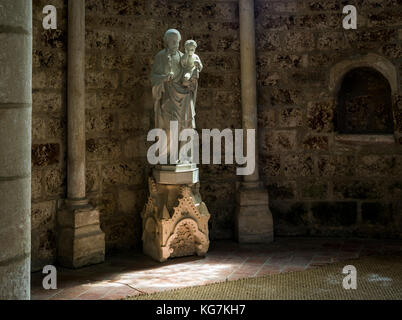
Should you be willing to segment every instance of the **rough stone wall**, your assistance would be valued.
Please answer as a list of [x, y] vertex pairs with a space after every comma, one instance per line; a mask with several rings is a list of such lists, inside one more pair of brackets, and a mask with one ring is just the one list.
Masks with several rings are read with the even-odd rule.
[[[32, 203], [31, 225], [32, 271], [42, 269], [44, 265], [54, 262], [56, 246], [56, 239], [55, 228], [57, 200], [65, 198], [66, 192], [66, 48], [66, 41], [67, 37], [66, 26], [67, 1], [59, 0], [55, 1], [33, 0], [33, 56], [32, 97], [33, 101], [32, 124]], [[58, 30], [44, 30], [42, 26], [42, 20], [44, 16], [42, 12], [44, 6], [51, 3], [58, 9]]]
[[87, 57], [86, 74], [87, 96], [86, 126], [87, 152], [87, 191], [90, 202], [98, 207], [100, 211], [101, 227], [106, 236], [106, 248], [109, 252], [113, 249], [141, 245], [141, 223], [140, 214], [147, 197], [146, 175], [148, 171], [146, 156], [146, 135], [151, 126], [150, 114], [152, 107], [148, 77], [148, 71], [150, 67], [150, 51], [152, 47], [152, 24], [147, 20], [148, 16], [145, 6], [146, 1], [90, 1], [86, 2], [86, 49]]
[[[402, 150], [400, 142], [388, 144], [381, 142], [364, 144], [356, 142], [351, 144], [340, 143], [334, 128], [334, 116], [336, 105], [336, 95], [329, 90], [329, 74], [333, 65], [352, 56], [376, 53], [390, 60], [398, 70], [400, 80], [402, 68], [402, 0], [364, 0], [348, 1], [326, 0], [280, 1], [256, 0], [256, 16], [259, 105], [261, 171], [268, 187], [277, 235], [332, 235], [396, 237], [402, 236], [402, 216], [400, 199], [402, 190]], [[358, 15], [358, 30], [344, 30], [342, 26], [342, 7], [347, 4], [356, 4]], [[400, 96], [394, 94], [393, 98], [396, 133], [400, 131]], [[396, 85], [401, 89], [401, 82]]]

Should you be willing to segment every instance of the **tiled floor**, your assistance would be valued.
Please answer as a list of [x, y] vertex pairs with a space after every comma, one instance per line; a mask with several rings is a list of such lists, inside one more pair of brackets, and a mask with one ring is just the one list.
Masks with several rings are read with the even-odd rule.
[[329, 263], [356, 258], [366, 255], [402, 252], [402, 241], [394, 240], [352, 240], [330, 239], [292, 238], [278, 238], [273, 244], [265, 245], [240, 245], [234, 242], [220, 241], [212, 242], [206, 258], [190, 257], [171, 259], [164, 263], [155, 262], [140, 253], [128, 252], [107, 257], [106, 262], [102, 264], [75, 270], [58, 268], [58, 277], [57, 290], [45, 290], [42, 286], [42, 280], [45, 275], [39, 272], [32, 274], [32, 299], [82, 299], [86, 300], [95, 299], [119, 299], [127, 296], [176, 288], [237, 279], [247, 277], [253, 277], [282, 272], [299, 271]]

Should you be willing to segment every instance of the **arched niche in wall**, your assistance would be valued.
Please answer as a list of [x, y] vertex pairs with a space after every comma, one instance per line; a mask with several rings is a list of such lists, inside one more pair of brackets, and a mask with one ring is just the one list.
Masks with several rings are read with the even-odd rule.
[[392, 107], [392, 97], [390, 85], [385, 77], [379, 72], [372, 68], [366, 67], [360, 67], [351, 70], [344, 76], [337, 96], [337, 102], [334, 121], [336, 131], [341, 134], [394, 134], [394, 127]]
[[336, 140], [342, 142], [371, 142], [394, 143], [396, 138], [398, 139], [400, 135], [397, 129], [401, 127], [400, 118], [395, 107], [399, 94], [397, 70], [393, 64], [385, 58], [379, 55], [371, 53], [363, 56], [357, 56], [340, 62], [333, 67], [330, 72], [329, 87], [331, 93], [334, 98], [336, 107], [334, 122], [337, 133]]

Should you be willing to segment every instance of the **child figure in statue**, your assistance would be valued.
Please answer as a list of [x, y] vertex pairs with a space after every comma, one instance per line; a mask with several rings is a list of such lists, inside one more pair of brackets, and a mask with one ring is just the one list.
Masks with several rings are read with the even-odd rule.
[[181, 59], [181, 65], [183, 69], [183, 86], [190, 86], [192, 79], [199, 80], [199, 72], [201, 72], [203, 66], [199, 57], [195, 52], [197, 47], [197, 43], [193, 40], [187, 40], [184, 45], [185, 49], [185, 53]]

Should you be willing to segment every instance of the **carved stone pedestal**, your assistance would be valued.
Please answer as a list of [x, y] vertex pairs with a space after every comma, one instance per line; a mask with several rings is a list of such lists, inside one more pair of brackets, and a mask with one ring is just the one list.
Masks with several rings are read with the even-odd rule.
[[[199, 193], [199, 187], [198, 176], [194, 183], [184, 184], [166, 184], [169, 175], [172, 182], [182, 180], [170, 175], [171, 173], [153, 171], [156, 178], [149, 178], [149, 189], [150, 195], [142, 213], [143, 229], [143, 249], [144, 253], [156, 260], [161, 262], [165, 261], [169, 258], [193, 255], [204, 256], [208, 250], [209, 244], [208, 221], [210, 217], [208, 210]], [[163, 181], [155, 180], [163, 176]], [[192, 179], [192, 173], [186, 177]]]
[[271, 212], [269, 206], [269, 199], [267, 190], [257, 187], [258, 188], [244, 189], [240, 189], [237, 195], [237, 199], [236, 218], [235, 222], [236, 226], [236, 236], [239, 243], [269, 243], [273, 241], [273, 221]]
[[87, 205], [79, 208], [63, 207], [58, 213], [57, 219], [58, 227], [58, 236], [57, 240], [58, 246], [58, 261], [61, 266], [72, 268], [76, 268], [99, 263], [104, 262], [105, 258], [105, 235], [100, 228], [99, 215], [99, 211], [91, 206]]

